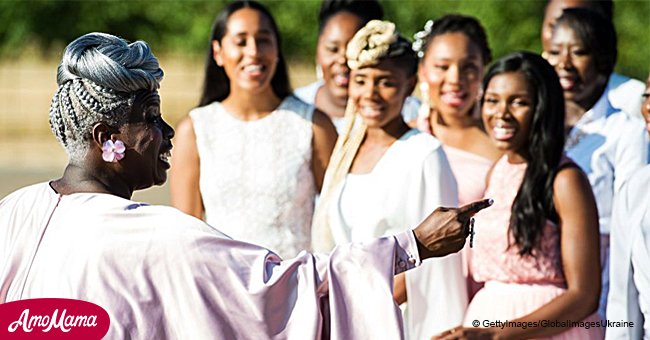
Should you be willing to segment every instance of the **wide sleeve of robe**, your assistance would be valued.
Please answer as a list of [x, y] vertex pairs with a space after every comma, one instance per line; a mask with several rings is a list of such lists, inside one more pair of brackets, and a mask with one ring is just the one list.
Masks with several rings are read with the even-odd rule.
[[[398, 235], [382, 238], [368, 242], [337, 246], [329, 256], [301, 252], [296, 258], [281, 261], [278, 256], [260, 247], [222, 238], [216, 238], [208, 232], [204, 235], [189, 233], [181, 240], [170, 240], [167, 259], [152, 267], [152, 278], [159, 288], [167, 334], [172, 339], [320, 339], [323, 333], [329, 333], [331, 339], [400, 339], [402, 335], [401, 312], [392, 299], [393, 275], [419, 264], [416, 245], [411, 230]], [[324, 332], [322, 328], [328, 324], [330, 328]]]
[[22, 190], [0, 201], [0, 298], [0, 303], [33, 298], [69, 298], [93, 302], [108, 311], [111, 323], [106, 339], [321, 339], [324, 333], [332, 339], [401, 339], [402, 323], [399, 310], [392, 298], [393, 275], [421, 264], [412, 230], [366, 242], [338, 246], [328, 256], [301, 252], [296, 258], [284, 260], [262, 247], [234, 240], [199, 220], [170, 207], [150, 206], [106, 194], [83, 193], [61, 196], [53, 192], [46, 182]]

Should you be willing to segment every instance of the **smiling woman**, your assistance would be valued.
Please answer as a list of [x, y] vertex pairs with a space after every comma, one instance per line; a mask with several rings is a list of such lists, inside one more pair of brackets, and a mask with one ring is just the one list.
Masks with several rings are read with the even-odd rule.
[[[506, 151], [511, 151], [510, 161], [520, 163], [525, 161], [524, 155], [528, 155], [527, 146], [527, 141], [533, 116], [532, 111], [536, 104], [533, 95], [533, 90], [523, 74], [513, 72], [494, 77], [484, 95], [482, 110], [484, 114], [485, 124], [489, 131], [497, 148]], [[501, 116], [504, 112], [508, 112], [508, 120]]]
[[[301, 100], [314, 105], [320, 110], [327, 114], [340, 134], [344, 125], [344, 115], [348, 98], [348, 91], [350, 80], [350, 71], [346, 58], [346, 51], [349, 42], [358, 30], [371, 20], [380, 20], [383, 16], [383, 10], [380, 3], [375, 0], [322, 0], [319, 16], [319, 33], [316, 51], [317, 75], [319, 79], [315, 82], [300, 88], [296, 89], [295, 93]], [[408, 97], [402, 109], [402, 114], [409, 117], [415, 117], [420, 102], [414, 97]]]
[[[345, 123], [328, 167], [323, 190], [314, 218], [313, 242], [315, 250], [328, 251], [335, 245], [353, 241], [364, 241], [378, 236], [396, 233], [424, 218], [427, 210], [436, 205], [457, 206], [456, 183], [440, 143], [432, 136], [408, 127], [401, 114], [402, 107], [415, 85], [418, 60], [408, 41], [396, 33], [394, 24], [390, 22], [373, 20], [355, 34], [347, 47], [347, 61], [351, 71], [351, 78]], [[399, 275], [396, 279], [394, 293], [397, 301], [402, 304], [408, 297], [406, 321], [409, 337], [415, 339], [426, 338], [449, 327], [460, 324], [467, 301], [465, 285], [462, 275], [460, 257], [453, 255], [442, 259], [428, 262], [410, 276]]]
[[[495, 163], [489, 176], [486, 196], [495, 198], [495, 209], [476, 216], [476, 246], [471, 253], [471, 266], [473, 278], [484, 285], [471, 300], [464, 321], [466, 329], [453, 330], [449, 338], [502, 338], [511, 339], [545, 338], [556, 339], [601, 339], [603, 335], [600, 329], [571, 328], [567, 321], [562, 328], [543, 327], [539, 320], [586, 321], [595, 323], [599, 320], [596, 312], [600, 287], [598, 255], [598, 224], [596, 206], [586, 176], [572, 161], [563, 155], [563, 138], [564, 102], [559, 80], [552, 67], [541, 56], [524, 51], [505, 56], [494, 63], [487, 72], [483, 84], [482, 116], [487, 130], [496, 147], [506, 154]], [[477, 328], [474, 320], [511, 320], [505, 327]], [[532, 327], [516, 328], [517, 324], [528, 324]]]
[[441, 141], [458, 183], [459, 203], [463, 204], [483, 197], [486, 175], [493, 163], [502, 155], [490, 142], [478, 113], [478, 102], [484, 69], [491, 60], [491, 52], [485, 31], [478, 20], [472, 17], [455, 14], [450, 14], [426, 23], [424, 30], [416, 34], [415, 45], [419, 51], [420, 61], [418, 72], [423, 103], [419, 110], [417, 125], [420, 130], [432, 134]]
[[[38, 320], [45, 329], [50, 318], [45, 311], [64, 311], [66, 328], [74, 323], [65, 311], [71, 300], [89, 301], [104, 309], [107, 322], [98, 324], [109, 339], [331, 339], [402, 338], [402, 323], [390, 292], [394, 275], [418, 266], [421, 260], [458, 251], [469, 234], [470, 217], [491, 204], [487, 199], [458, 209], [436, 210], [414, 229], [361, 244], [337, 247], [330, 255], [303, 252], [293, 259], [283, 260], [270, 250], [231, 238], [201, 221], [174, 208], [137, 202], [130, 199], [132, 190], [163, 182], [173, 130], [160, 117], [157, 89], [163, 73], [145, 41], [130, 43], [118, 37], [102, 33], [88, 33], [69, 44], [59, 67], [58, 88], [53, 99], [50, 112], [52, 130], [70, 154], [69, 163], [62, 178], [21, 188], [0, 200], [0, 285], [1, 322], [12, 327], [0, 329], [0, 338], [18, 337], [31, 331], [19, 327], [22, 322]], [[25, 306], [39, 307], [35, 314], [26, 315]], [[50, 323], [48, 330], [57, 332], [57, 324]]]
[[[113, 70], [104, 69], [92, 72], [96, 66], [92, 64], [92, 58], [101, 58], [102, 53], [117, 53], [115, 45], [101, 43], [117, 38], [108, 35], [96, 34], [71, 45], [59, 66], [57, 78], [59, 89], [53, 98], [50, 113], [50, 122], [53, 132], [69, 154], [70, 161], [62, 178], [51, 182], [52, 188], [62, 194], [91, 191], [111, 193], [129, 199], [135, 190], [163, 184], [166, 180], [166, 171], [169, 167], [168, 158], [174, 131], [160, 116], [160, 99], [157, 91], [163, 72], [145, 44], [137, 43], [128, 47], [124, 41], [122, 49], [132, 48], [134, 59], [111, 60]], [[85, 52], [88, 63], [75, 67], [71, 54]], [[93, 146], [100, 146], [103, 154], [92, 153]], [[93, 43], [103, 47], [95, 50], [87, 47]], [[84, 79], [78, 73], [93, 73]], [[116, 74], [128, 80], [116, 79]]]
[[264, 245], [286, 258], [310, 247], [310, 228], [315, 196], [320, 189], [325, 171], [336, 137], [335, 129], [326, 115], [291, 95], [284, 58], [280, 48], [280, 37], [273, 17], [264, 6], [252, 1], [235, 1], [226, 6], [215, 20], [207, 58], [203, 92], [199, 107], [195, 109], [179, 124], [170, 182], [172, 204], [184, 212], [206, 220], [210, 225], [223, 226], [225, 232], [235, 238]]
[[[564, 10], [556, 22], [550, 42], [549, 50], [545, 51], [546, 58], [554, 66], [562, 85], [564, 97], [567, 103], [565, 125], [567, 133], [566, 152], [587, 174], [596, 198], [601, 236], [601, 254], [603, 287], [599, 311], [602, 319], [606, 319], [606, 309], [609, 275], [609, 234], [611, 229], [625, 227], [612, 225], [611, 218], [614, 200], [623, 184], [633, 172], [647, 164], [647, 136], [638, 112], [641, 95], [631, 87], [621, 92], [615, 83], [613, 71], [618, 54], [616, 32], [612, 22], [593, 11], [583, 8], [569, 8]], [[636, 112], [628, 111], [629, 103], [635, 103]], [[620, 96], [624, 92], [626, 105], [622, 105]]]
[[[135, 189], [149, 188], [152, 184], [161, 185], [167, 180], [167, 171], [170, 167], [169, 158], [172, 146], [170, 140], [173, 135], [173, 130], [163, 119], [160, 112], [160, 98], [157, 92], [138, 92], [135, 97], [129, 121], [126, 125], [123, 134], [123, 140], [126, 145], [134, 146], [125, 153], [123, 165], [131, 170], [126, 175], [131, 178], [138, 179], [140, 183]], [[146, 173], [148, 168], [153, 170], [151, 174]]]

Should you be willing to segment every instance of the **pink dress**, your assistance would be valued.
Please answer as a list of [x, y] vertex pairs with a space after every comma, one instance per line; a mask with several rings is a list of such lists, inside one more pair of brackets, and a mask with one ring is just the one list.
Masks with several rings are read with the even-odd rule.
[[[474, 320], [479, 320], [481, 326], [485, 326], [482, 320], [499, 321], [513, 320], [533, 312], [562, 294], [566, 289], [566, 282], [563, 272], [560, 249], [560, 233], [559, 226], [547, 220], [541, 240], [541, 249], [535, 257], [520, 257], [515, 247], [508, 249], [509, 224], [512, 204], [523, 179], [527, 164], [510, 164], [505, 156], [498, 160], [493, 169], [485, 196], [495, 199], [494, 205], [476, 215], [474, 247], [472, 251], [471, 268], [474, 279], [478, 282], [485, 282], [485, 286], [475, 295], [468, 308], [464, 323], [469, 328]], [[604, 328], [591, 327], [589, 328], [573, 328], [551, 337], [553, 339], [602, 339]], [[600, 322], [595, 312], [583, 321]]]
[[[487, 173], [493, 164], [491, 160], [470, 152], [450, 146], [444, 145], [443, 148], [445, 152], [458, 186], [458, 203], [460, 207], [474, 201], [481, 200], [484, 196]], [[467, 279], [468, 297], [471, 299], [474, 295], [483, 285], [474, 281], [471, 276], [470, 271], [470, 249], [468, 243], [461, 252], [462, 258], [463, 274]]]
[[443, 148], [446, 154], [457, 183], [458, 189], [459, 206], [482, 199], [484, 196], [486, 175], [493, 163], [491, 160], [464, 150], [444, 145]]

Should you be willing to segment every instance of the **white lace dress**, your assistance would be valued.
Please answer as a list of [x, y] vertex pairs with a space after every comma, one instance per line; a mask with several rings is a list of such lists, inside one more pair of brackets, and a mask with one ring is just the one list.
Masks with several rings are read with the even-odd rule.
[[207, 223], [218, 228], [232, 238], [261, 245], [274, 251], [284, 258], [293, 257], [301, 251], [310, 248], [310, 228], [316, 189], [311, 168], [312, 146], [312, 122], [313, 106], [306, 104], [293, 96], [288, 96], [275, 111], [261, 119], [253, 121], [242, 121], [229, 114], [221, 104], [217, 102], [192, 110], [190, 116], [193, 122], [200, 161], [200, 190], [205, 210]]

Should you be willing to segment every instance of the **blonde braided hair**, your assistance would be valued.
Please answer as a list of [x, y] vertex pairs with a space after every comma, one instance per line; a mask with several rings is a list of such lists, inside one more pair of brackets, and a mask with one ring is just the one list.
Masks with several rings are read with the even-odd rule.
[[[330, 159], [326, 172], [319, 202], [314, 214], [312, 229], [312, 247], [315, 252], [329, 252], [335, 244], [330, 225], [330, 216], [329, 211], [334, 198], [335, 190], [346, 177], [359, 148], [366, 134], [366, 125], [358, 114], [358, 109], [351, 99], [348, 100], [344, 116], [344, 126], [338, 138]], [[399, 39], [399, 35], [395, 29], [395, 24], [388, 21], [372, 20], [355, 34], [348, 44], [346, 52], [347, 63], [351, 70], [355, 70], [369, 66], [377, 65], [382, 59], [399, 56], [412, 47], [405, 39]]]

